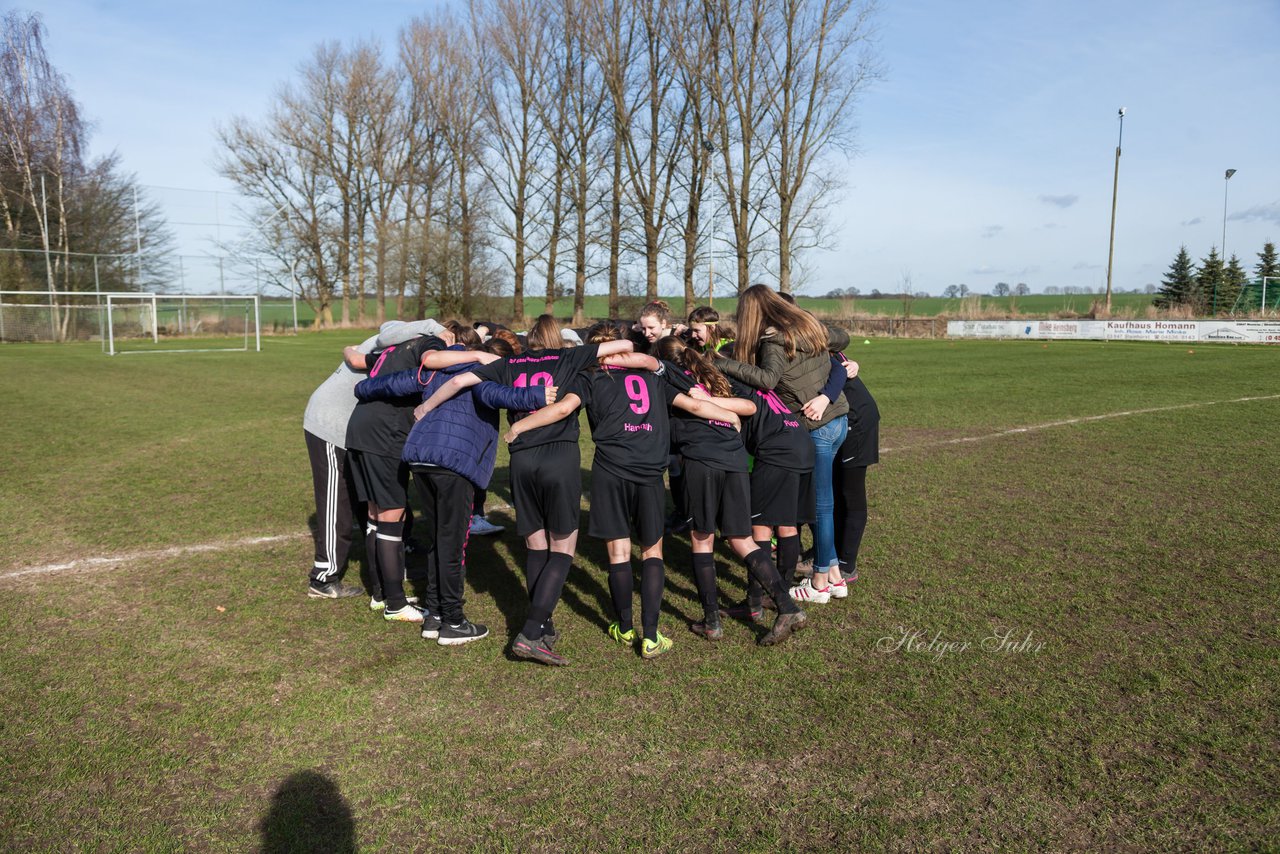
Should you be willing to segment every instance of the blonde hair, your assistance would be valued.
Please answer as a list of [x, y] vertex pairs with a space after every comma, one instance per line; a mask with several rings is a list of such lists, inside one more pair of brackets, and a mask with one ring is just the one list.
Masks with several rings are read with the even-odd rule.
[[526, 336], [526, 340], [529, 349], [560, 349], [565, 346], [564, 341], [560, 333], [560, 327], [553, 315], [545, 314], [539, 316]]
[[766, 285], [756, 284], [746, 289], [740, 296], [737, 310], [738, 332], [735, 348], [737, 358], [744, 363], [756, 365], [758, 356], [758, 346], [768, 327], [773, 327], [775, 334], [782, 340], [786, 357], [792, 360], [800, 349], [812, 355], [824, 353], [827, 348], [828, 334], [824, 326], [809, 313], [787, 302]]

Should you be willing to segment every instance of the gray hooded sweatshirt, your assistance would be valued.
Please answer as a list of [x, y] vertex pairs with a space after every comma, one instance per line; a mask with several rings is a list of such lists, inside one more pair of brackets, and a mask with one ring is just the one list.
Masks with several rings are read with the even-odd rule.
[[[344, 362], [313, 392], [304, 413], [303, 424], [304, 430], [333, 445], [344, 448], [348, 422], [357, 403], [354, 391], [356, 384], [366, 377], [366, 373], [353, 370]], [[437, 335], [445, 329], [433, 319], [412, 322], [390, 321], [383, 324], [378, 335], [369, 338], [357, 346], [357, 350], [366, 355], [423, 335]]]

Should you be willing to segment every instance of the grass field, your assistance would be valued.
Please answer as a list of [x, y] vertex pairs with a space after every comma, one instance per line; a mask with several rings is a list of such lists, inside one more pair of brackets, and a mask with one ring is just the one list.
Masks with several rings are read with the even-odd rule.
[[[981, 305], [984, 310], [1026, 316], [1054, 317], [1063, 312], [1082, 314], [1089, 312], [1094, 301], [1102, 299], [1100, 295], [1033, 295], [1022, 297], [981, 297]], [[905, 315], [902, 300], [858, 298], [851, 300], [799, 297], [799, 303], [806, 309], [842, 316], [851, 314], [900, 317]], [[910, 317], [961, 316], [965, 308], [960, 299], [931, 297], [912, 300]], [[288, 300], [269, 299], [263, 301], [261, 309], [263, 328], [270, 331], [275, 326], [292, 328], [292, 306]], [[1131, 311], [1139, 317], [1152, 302], [1152, 296], [1143, 294], [1114, 294], [1113, 309], [1116, 313]], [[588, 295], [583, 303], [586, 317], [601, 319], [609, 316], [607, 296]], [[569, 318], [573, 312], [572, 298], [564, 298], [555, 302], [555, 316]], [[545, 308], [541, 296], [526, 297], [525, 311], [536, 317]], [[737, 299], [720, 297], [712, 303], [721, 312], [729, 314], [736, 310]], [[315, 313], [303, 303], [298, 303], [299, 325], [310, 325]], [[683, 312], [683, 297], [664, 296], [678, 316]], [[504, 299], [495, 318], [511, 313], [510, 297]], [[395, 318], [395, 299], [386, 303], [387, 318]], [[374, 303], [369, 301], [368, 310], [372, 316]], [[484, 309], [478, 309], [476, 314], [483, 315]], [[412, 305], [408, 304], [407, 312], [412, 312]]]
[[[778, 649], [757, 648], [753, 628], [733, 622], [714, 646], [687, 631], [698, 613], [684, 537], [669, 538], [663, 630], [677, 641], [672, 655], [647, 663], [608, 641], [603, 548], [585, 537], [557, 617], [571, 668], [549, 669], [512, 659], [505, 648], [522, 621], [521, 547], [512, 535], [471, 541], [468, 615], [493, 629], [490, 639], [449, 651], [372, 616], [362, 600], [316, 601], [304, 597], [313, 509], [300, 417], [309, 393], [331, 371], [348, 336], [326, 334], [266, 339], [263, 352], [103, 357], [96, 344], [0, 346], [5, 435], [0, 459], [0, 850], [518, 850], [1262, 849], [1280, 839], [1280, 639], [1275, 612], [1280, 596], [1280, 355], [1272, 348], [1095, 343], [876, 340], [853, 350], [883, 411], [883, 461], [869, 476], [872, 510], [857, 588], [845, 602], [809, 608], [813, 627]], [[500, 457], [489, 517], [510, 520], [504, 457]], [[742, 570], [721, 558], [723, 597], [741, 596]]]

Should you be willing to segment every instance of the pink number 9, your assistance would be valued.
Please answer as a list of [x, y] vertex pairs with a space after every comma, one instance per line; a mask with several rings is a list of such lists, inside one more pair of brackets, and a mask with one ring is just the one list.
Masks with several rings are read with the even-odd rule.
[[636, 375], [629, 375], [625, 377], [624, 384], [627, 395], [634, 402], [629, 406], [635, 414], [645, 414], [649, 409], [650, 404], [648, 388], [641, 377]]

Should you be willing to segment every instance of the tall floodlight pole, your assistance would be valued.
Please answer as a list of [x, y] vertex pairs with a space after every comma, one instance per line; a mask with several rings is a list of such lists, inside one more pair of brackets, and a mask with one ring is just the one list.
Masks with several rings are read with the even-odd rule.
[[1123, 121], [1127, 108], [1121, 107], [1118, 112], [1119, 124], [1119, 135], [1115, 155], [1115, 161], [1113, 185], [1113, 196], [1111, 212], [1110, 243], [1109, 248], [1105, 302], [1105, 311], [1109, 316], [1112, 300], [1112, 277], [1114, 250], [1115, 225], [1118, 191], [1118, 172], [1121, 154], [1121, 148], [1123, 132]]
[[1228, 191], [1230, 178], [1238, 171], [1235, 169], [1226, 169], [1224, 177], [1224, 206], [1223, 225], [1222, 248], [1222, 256], [1225, 265], [1227, 257], [1225, 241], [1226, 237], [1227, 215]]
[[[1225, 244], [1227, 221], [1227, 212], [1229, 180], [1238, 171], [1235, 169], [1226, 169], [1224, 176], [1224, 203], [1223, 226], [1221, 246], [1223, 271], [1221, 278], [1225, 277], [1227, 270], [1227, 257]], [[1218, 283], [1215, 281], [1213, 305], [1213, 316], [1216, 317], [1217, 309], [1217, 303]]]

